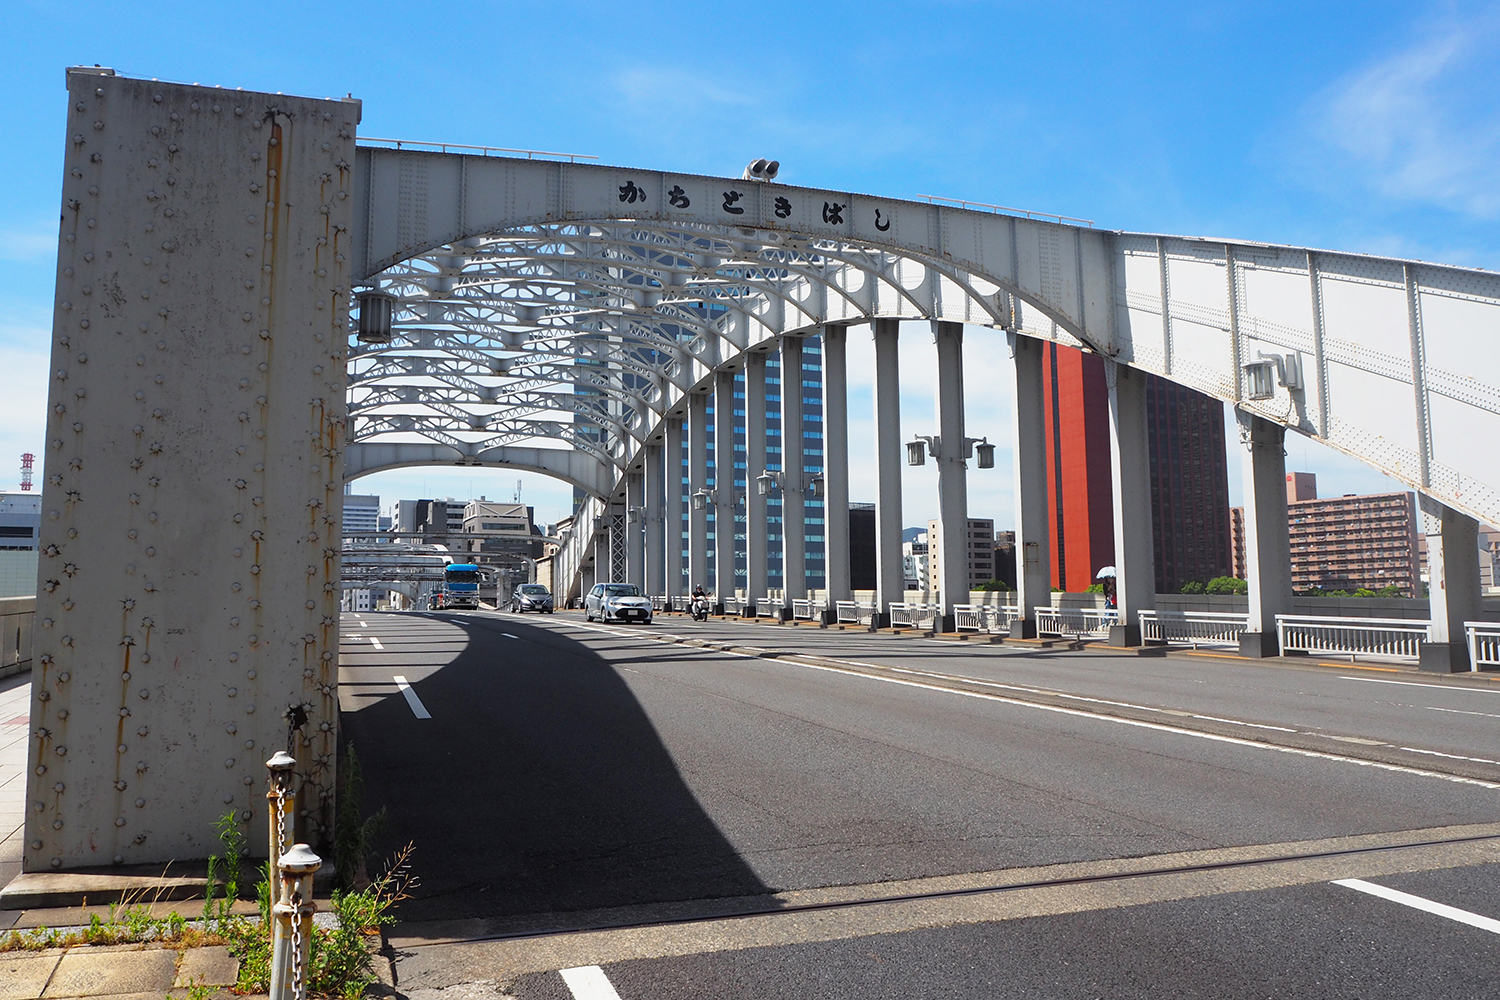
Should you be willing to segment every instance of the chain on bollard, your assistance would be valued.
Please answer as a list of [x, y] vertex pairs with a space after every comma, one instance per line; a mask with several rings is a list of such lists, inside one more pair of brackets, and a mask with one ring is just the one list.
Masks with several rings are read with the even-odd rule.
[[321, 859], [305, 844], [296, 844], [277, 860], [281, 881], [279, 898], [273, 907], [272, 963], [270, 991], [270, 1000], [305, 1000], [309, 944], [311, 939], [313, 914], [316, 909], [312, 896], [314, 875], [321, 865]]
[[286, 824], [289, 817], [294, 815], [296, 797], [292, 787], [296, 760], [286, 751], [279, 751], [265, 763], [269, 772], [269, 784], [267, 795], [269, 814], [269, 883], [274, 890], [279, 884], [278, 861], [288, 847]]

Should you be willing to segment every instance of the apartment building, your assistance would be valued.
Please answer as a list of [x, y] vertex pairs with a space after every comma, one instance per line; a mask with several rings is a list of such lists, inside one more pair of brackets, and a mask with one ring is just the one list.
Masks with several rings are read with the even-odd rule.
[[[1376, 590], [1395, 585], [1403, 596], [1420, 597], [1415, 494], [1400, 492], [1318, 499], [1311, 474], [1288, 475], [1288, 506], [1292, 585], [1297, 592], [1313, 588], [1351, 591], [1361, 588]], [[1292, 500], [1294, 493], [1305, 498]]]
[[[995, 578], [994, 521], [987, 518], [981, 519], [971, 518], [966, 521], [966, 539], [964, 547], [970, 589]], [[940, 524], [936, 519], [928, 522], [927, 534], [928, 546], [928, 566], [927, 589], [940, 592], [940, 581], [942, 577], [941, 555], [942, 551]]]

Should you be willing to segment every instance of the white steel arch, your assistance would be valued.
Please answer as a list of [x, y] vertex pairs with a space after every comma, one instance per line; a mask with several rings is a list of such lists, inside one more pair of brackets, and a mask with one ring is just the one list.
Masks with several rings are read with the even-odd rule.
[[[823, 324], [891, 318], [963, 321], [1073, 345], [1179, 382], [1336, 448], [1477, 520], [1500, 522], [1500, 454], [1470, 444], [1500, 435], [1500, 385], [1469, 363], [1500, 338], [1500, 277], [1490, 272], [1387, 258], [1233, 241], [1114, 232], [981, 211], [816, 189], [625, 168], [360, 147], [354, 171], [355, 221], [351, 251], [357, 280], [376, 280], [402, 296], [402, 328], [430, 332], [453, 357], [478, 349], [474, 364], [522, 364], [532, 343], [576, 359], [537, 377], [575, 387], [578, 358], [603, 363], [598, 396], [549, 402], [604, 431], [594, 451], [604, 469], [624, 470], [682, 394], [754, 345]], [[1268, 398], [1256, 398], [1245, 369], [1267, 356], [1280, 359]], [[415, 421], [414, 431], [459, 435], [463, 414]], [[358, 408], [362, 377], [354, 354], [350, 402]], [[560, 423], [537, 416], [530, 425], [544, 438]], [[366, 439], [356, 419], [350, 453]], [[440, 336], [427, 323], [436, 316], [450, 332]]]

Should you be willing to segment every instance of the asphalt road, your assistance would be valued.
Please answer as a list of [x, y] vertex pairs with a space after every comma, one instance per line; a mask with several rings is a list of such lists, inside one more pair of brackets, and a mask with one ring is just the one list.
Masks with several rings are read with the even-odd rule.
[[[661, 618], [652, 628], [587, 625], [570, 615], [527, 617], [483, 613], [345, 616], [341, 684], [345, 736], [364, 762], [369, 807], [388, 810], [382, 848], [414, 841], [422, 888], [401, 906], [400, 973], [410, 987], [492, 979], [528, 997], [598, 995], [600, 977], [622, 996], [1483, 996], [1499, 965], [1494, 932], [1333, 882], [1361, 878], [1496, 918], [1500, 907], [1500, 684], [1358, 668], [1273, 665], [1206, 657], [1128, 657]], [[739, 651], [658, 642], [663, 633]]]

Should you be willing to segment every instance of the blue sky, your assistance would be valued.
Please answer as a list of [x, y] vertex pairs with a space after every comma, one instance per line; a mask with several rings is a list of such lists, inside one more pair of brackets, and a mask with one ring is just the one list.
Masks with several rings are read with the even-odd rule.
[[[10, 271], [0, 328], [8, 384], [0, 399], [0, 488], [13, 488], [21, 450], [40, 452], [65, 118], [64, 66], [100, 62], [128, 75], [320, 96], [351, 94], [364, 100], [363, 135], [588, 152], [606, 162], [735, 175], [755, 155], [779, 158], [784, 181], [905, 196], [935, 194], [1086, 217], [1107, 228], [1233, 237], [1500, 268], [1500, 3], [1283, 3], [1099, 4], [978, 2], [884, 3], [512, 3], [418, 4], [60, 3], [12, 0], [4, 6], [0, 50], [11, 96], [2, 109], [8, 181], [0, 198], [0, 256]], [[387, 497], [482, 493], [509, 497], [515, 476], [398, 473], [362, 483]], [[1325, 494], [1382, 489], [1390, 482], [1352, 462], [1300, 441], [1289, 446], [1289, 464], [1317, 470]], [[969, 390], [972, 429], [996, 439], [1006, 419], [976, 360]], [[973, 512], [1009, 519], [1008, 479], [974, 475]], [[925, 433], [932, 407], [924, 379], [903, 405], [904, 426]], [[926, 520], [936, 496], [916, 469], [907, 493], [908, 523]], [[528, 476], [524, 494], [550, 520], [566, 491]], [[925, 367], [928, 338], [914, 328], [906, 371]], [[996, 351], [994, 339], [974, 332], [970, 355]]]

